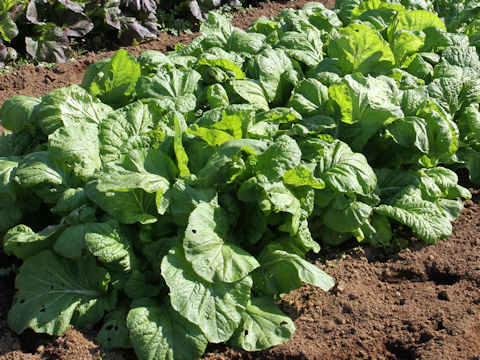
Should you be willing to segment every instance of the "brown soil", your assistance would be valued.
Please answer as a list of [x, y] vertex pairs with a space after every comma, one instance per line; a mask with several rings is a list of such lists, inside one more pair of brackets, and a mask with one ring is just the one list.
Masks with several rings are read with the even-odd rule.
[[[234, 350], [222, 345], [209, 346], [205, 359], [431, 359], [440, 360], [459, 359], [480, 360], [480, 189], [472, 189], [474, 198], [466, 203], [461, 217], [455, 222], [453, 236], [430, 246], [418, 246], [398, 252], [370, 248], [345, 250], [346, 255], [338, 259], [333, 255], [324, 255], [315, 262], [335, 278], [337, 285], [331, 292], [325, 293], [310, 285], [288, 294], [281, 302], [281, 308], [294, 319], [297, 329], [293, 338], [285, 344], [263, 352], [249, 353]], [[14, 275], [0, 277], [0, 360], [97, 360], [101, 358], [108, 360], [135, 360], [132, 350], [103, 353], [95, 342], [95, 329], [81, 330], [69, 329], [64, 336], [56, 338], [27, 331], [19, 336], [9, 330], [6, 317], [14, 292]], [[9, 74], [0, 76], [0, 104], [11, 96], [19, 94], [41, 96], [56, 88], [80, 82], [89, 64], [112, 55], [113, 51], [99, 54], [91, 53], [78, 57], [78, 61], [59, 65], [52, 69], [30, 66], [23, 67]], [[235, 26], [246, 28], [259, 16], [276, 16], [284, 7], [301, 8], [306, 0], [295, 2], [269, 2], [261, 4], [260, 8], [239, 14], [233, 21]], [[161, 33], [158, 40], [126, 49], [135, 55], [150, 49], [169, 51], [178, 42], [187, 43], [199, 34], [175, 36]], [[0, 268], [20, 264], [0, 253]], [[331, 6], [333, 0], [323, 1]]]

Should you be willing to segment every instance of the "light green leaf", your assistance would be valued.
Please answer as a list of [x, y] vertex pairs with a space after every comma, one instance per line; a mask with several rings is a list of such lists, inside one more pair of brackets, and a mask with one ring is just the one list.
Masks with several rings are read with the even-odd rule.
[[228, 133], [222, 130], [211, 129], [203, 127], [200, 127], [196, 124], [191, 125], [186, 132], [188, 134], [197, 136], [206, 142], [209, 146], [219, 146], [225, 142], [234, 139], [234, 137]]
[[360, 201], [349, 201], [344, 204], [335, 205], [335, 201], [326, 210], [323, 217], [323, 221], [326, 226], [338, 232], [353, 232], [364, 224], [371, 214], [372, 212], [372, 207]]
[[266, 294], [273, 294], [286, 293], [290, 291], [301, 287], [302, 281], [319, 287], [325, 291], [329, 291], [334, 285], [333, 279], [327, 274], [314, 265], [295, 254], [285, 251], [281, 245], [277, 243], [269, 243], [262, 251], [258, 257], [261, 267], [256, 270], [252, 275], [254, 280], [254, 287], [258, 292]]
[[176, 224], [182, 226], [186, 226], [188, 223], [188, 219], [191, 213], [197, 206], [199, 204], [203, 202], [208, 203], [217, 204], [217, 193], [214, 188], [196, 187], [186, 184], [183, 180], [179, 179], [173, 185], [170, 192], [171, 202], [170, 211]]
[[423, 31], [429, 28], [437, 28], [446, 31], [445, 25], [441, 19], [437, 17], [434, 13], [426, 11], [420, 10], [414, 10], [416, 11], [402, 12], [396, 15], [397, 16], [387, 29], [388, 42], [392, 44], [396, 33], [400, 30], [406, 30], [413, 31], [418, 30]]
[[383, 127], [404, 116], [400, 104], [400, 93], [398, 87], [393, 79], [381, 76], [376, 78], [370, 76], [366, 77], [355, 75], [351, 76], [347, 75], [341, 83], [333, 85], [329, 88], [329, 96], [337, 103], [340, 108], [341, 114], [341, 121], [348, 124], [356, 124], [353, 126], [345, 126], [340, 133], [344, 136], [356, 151], [360, 150], [373, 135]]
[[256, 55], [263, 46], [266, 36], [262, 34], [253, 32], [247, 32], [241, 29], [234, 28], [227, 41], [225, 45], [225, 50], [229, 51], [233, 51], [239, 53], [246, 53], [252, 55]]
[[395, 59], [395, 63], [397, 67], [408, 67], [411, 61], [411, 56], [419, 52], [422, 47], [424, 46], [426, 37], [424, 33], [404, 30], [400, 30], [400, 31], [396, 33], [393, 43], [391, 43], [392, 48]]
[[19, 162], [19, 166], [14, 173], [14, 179], [21, 186], [28, 189], [34, 189], [43, 185], [52, 186], [64, 185], [70, 187], [75, 184], [71, 173], [61, 164], [54, 159], [46, 152], [42, 151], [43, 152], [35, 152], [27, 155]]
[[0, 12], [0, 40], [7, 41], [5, 42], [10, 42], [18, 35], [19, 31], [16, 24], [15, 23], [8, 12]]
[[209, 105], [211, 109], [213, 109], [219, 107], [224, 107], [229, 105], [229, 100], [227, 92], [221, 84], [214, 84], [209, 87], [207, 91], [207, 96]]
[[0, 111], [1, 126], [6, 129], [11, 130], [14, 132], [19, 132], [24, 129], [36, 126], [34, 115], [33, 117], [34, 108], [41, 102], [41, 99], [33, 97], [20, 95], [16, 95], [6, 100], [2, 105]]
[[299, 165], [301, 160], [301, 151], [297, 143], [290, 137], [286, 135], [282, 135], [276, 139], [274, 143], [261, 155], [257, 158], [257, 166], [256, 168], [257, 172], [266, 176], [273, 181], [280, 179], [284, 174], [287, 171]]
[[362, 2], [352, 10], [351, 15], [352, 19], [356, 19], [364, 13], [371, 10], [382, 9], [394, 10], [399, 13], [405, 11], [405, 9], [402, 5], [389, 3], [384, 1], [378, 0], [367, 0]]
[[239, 281], [232, 283], [215, 282], [211, 283], [204, 280], [195, 273], [183, 256], [182, 249], [177, 248], [167, 253], [162, 262], [162, 274], [170, 290], [170, 296], [172, 307], [192, 323], [197, 324], [210, 342], [222, 342], [230, 338], [240, 323], [249, 299], [252, 279], [248, 276]]
[[160, 304], [152, 300], [146, 300], [144, 307], [141, 300], [133, 304], [133, 308], [129, 312], [127, 318], [127, 326], [129, 330], [131, 341], [139, 360], [189, 360], [199, 358], [204, 352], [208, 342], [202, 332], [197, 325], [193, 324], [187, 320], [178, 313], [165, 301]]
[[249, 75], [256, 79], [258, 78], [260, 84], [264, 90], [268, 101], [273, 103], [275, 105], [283, 105], [288, 97], [293, 86], [289, 83], [287, 74], [294, 71], [292, 63], [283, 50], [267, 48], [255, 57], [254, 74]]
[[100, 151], [101, 158], [103, 163], [119, 160], [122, 156], [127, 154], [130, 150], [148, 147], [150, 139], [146, 134], [152, 130], [153, 124], [152, 114], [150, 112], [147, 105], [137, 101], [117, 110], [106, 117], [101, 123], [99, 127]]
[[181, 114], [174, 114], [174, 126], [175, 130], [174, 141], [174, 150], [177, 161], [177, 165], [179, 170], [180, 177], [184, 177], [189, 175], [190, 171], [188, 167], [188, 160], [189, 162], [188, 156], [183, 146], [182, 140], [183, 138], [183, 132], [181, 128], [180, 122]]
[[159, 213], [163, 214], [168, 206], [168, 200], [163, 196], [169, 187], [168, 181], [164, 178], [154, 174], [129, 171], [119, 167], [111, 165], [106, 167], [86, 184], [86, 196], [93, 201], [105, 211], [122, 223], [131, 224], [136, 222], [147, 223], [155, 222]]
[[268, 102], [261, 87], [255, 82], [251, 80], [232, 80], [229, 84], [229, 86], [236, 95], [231, 94], [230, 97], [238, 97], [242, 99], [252, 106], [255, 110], [269, 110]]
[[296, 187], [301, 186], [307, 186], [316, 189], [322, 189], [325, 187], [325, 183], [321, 179], [315, 178], [310, 170], [301, 165], [299, 165], [287, 171], [283, 174], [283, 180], [284, 184], [294, 186]]
[[336, 140], [331, 144], [324, 142], [319, 142], [320, 148], [323, 149], [323, 156], [318, 157], [318, 176], [324, 180], [327, 184], [338, 191], [348, 193], [354, 193], [366, 195], [372, 192], [376, 186], [376, 176], [363, 154], [352, 152], [348, 145], [340, 141]]
[[100, 261], [107, 264], [113, 264], [118, 265], [126, 272], [130, 271], [134, 260], [133, 250], [130, 241], [121, 228], [119, 223], [115, 221], [111, 221], [107, 223], [97, 223], [95, 227], [90, 227], [85, 234], [85, 242], [89, 251]]
[[390, 205], [380, 205], [373, 209], [376, 213], [387, 216], [411, 228], [414, 235], [420, 239], [427, 243], [433, 243], [440, 239], [450, 236], [452, 230], [452, 226], [449, 219], [442, 210], [438, 208], [436, 204], [422, 199], [419, 191], [414, 191], [410, 188], [405, 191], [403, 195], [398, 196]]
[[105, 62], [101, 67], [92, 67], [91, 74], [86, 74], [82, 83], [82, 87], [86, 89], [91, 95], [100, 98], [105, 103], [117, 108], [127, 105], [133, 100], [135, 93], [135, 86], [141, 74], [140, 66], [133, 55], [122, 49], [116, 52], [110, 60]]
[[64, 126], [67, 127], [77, 124], [91, 124], [97, 126], [107, 115], [113, 111], [111, 107], [94, 98], [83, 89], [77, 85], [70, 85], [69, 87], [58, 89], [51, 92], [43, 97], [41, 103], [35, 107], [34, 118], [37, 119], [44, 133], [48, 135], [52, 133], [59, 128]]
[[48, 152], [49, 156], [62, 164], [80, 179], [84, 181], [89, 177], [97, 170], [101, 167], [100, 152], [100, 146], [97, 127], [93, 125], [84, 123], [85, 124], [73, 124], [58, 129], [49, 135], [48, 148]]
[[190, 215], [183, 242], [183, 246], [186, 258], [189, 262], [196, 273], [204, 279], [210, 282], [220, 282], [232, 283], [242, 279], [260, 265], [254, 257], [237, 245], [233, 243], [233, 238], [228, 226], [228, 218], [226, 212], [221, 208], [211, 204], [202, 202], [197, 205]]
[[33, 255], [38, 254], [40, 251], [51, 248], [55, 240], [57, 233], [63, 226], [59, 225], [53, 225], [49, 226], [37, 233], [27, 226], [22, 224], [23, 225], [18, 225], [8, 231], [3, 238], [3, 250], [8, 255], [14, 255], [19, 258], [25, 260]]
[[331, 104], [328, 98], [328, 88], [319, 81], [315, 79], [311, 78], [302, 81], [294, 90], [288, 103], [288, 107], [293, 107], [297, 112], [303, 116], [310, 116], [324, 114], [329, 114], [331, 110], [330, 111]]
[[344, 74], [359, 72], [365, 74], [384, 74], [394, 66], [395, 61], [394, 56], [388, 44], [377, 31], [370, 28], [366, 25], [362, 24], [352, 24], [340, 30], [341, 37], [332, 40], [328, 46], [328, 56], [339, 59], [339, 64]]
[[16, 287], [18, 291], [11, 309], [8, 314], [8, 323], [15, 332], [22, 333], [28, 326], [37, 332], [60, 335], [67, 330], [69, 323], [77, 308], [91, 302], [98, 302], [100, 307], [103, 300], [108, 296], [107, 291], [110, 277], [105, 269], [97, 266], [93, 257], [89, 257], [72, 262], [56, 256], [53, 252], [46, 250], [27, 259], [22, 266], [16, 280]]
[[194, 70], [190, 69], [189, 70], [172, 68], [168, 70], [161, 70], [152, 77], [148, 76], [143, 76], [139, 79], [136, 87], [136, 91], [139, 99], [146, 98], [157, 98], [163, 96], [175, 98], [175, 97], [193, 94], [196, 90], [200, 78], [200, 74]]
[[173, 161], [169, 156], [159, 149], [145, 148], [141, 149], [135, 149], [129, 152], [124, 158], [121, 166], [127, 170], [142, 173], [147, 173], [157, 175], [166, 179], [172, 181], [176, 178], [178, 171]]
[[317, 30], [309, 29], [304, 32], [286, 32], [281, 36], [279, 40], [275, 45], [276, 48], [281, 48], [290, 57], [311, 67], [315, 67], [323, 58], [322, 50], [323, 48], [323, 44], [321, 40], [321, 32]]
[[269, 296], [252, 298], [243, 315], [242, 320], [238, 328], [233, 335], [230, 341], [233, 346], [240, 347], [247, 351], [254, 351], [263, 350], [283, 343], [289, 340], [295, 330], [295, 326], [292, 320], [281, 311], [278, 308], [274, 300]]
[[18, 203], [21, 198], [21, 190], [18, 185], [13, 179], [15, 171], [21, 159], [20, 157], [14, 157], [10, 157], [0, 158], [0, 206], [9, 206], [13, 204]]

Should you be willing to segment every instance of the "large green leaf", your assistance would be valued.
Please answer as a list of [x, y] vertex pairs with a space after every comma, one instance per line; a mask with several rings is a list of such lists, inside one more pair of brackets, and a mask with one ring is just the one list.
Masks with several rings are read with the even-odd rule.
[[138, 101], [128, 105], [109, 114], [101, 123], [99, 127], [100, 151], [101, 158], [103, 163], [119, 160], [122, 156], [127, 154], [130, 150], [143, 148], [148, 146], [150, 139], [146, 134], [153, 129], [153, 122], [152, 115], [147, 106]]
[[68, 169], [79, 178], [85, 181], [90, 176], [101, 167], [100, 152], [100, 146], [97, 127], [90, 124], [85, 123], [83, 124], [72, 124], [58, 129], [49, 135], [48, 152], [51, 158], [55, 159], [63, 164]]
[[1, 124], [3, 128], [11, 130], [14, 132], [18, 132], [29, 127], [35, 126], [34, 108], [41, 102], [41, 99], [33, 97], [20, 95], [16, 95], [6, 100], [2, 105], [0, 112]]
[[304, 32], [286, 32], [281, 36], [279, 40], [275, 45], [275, 47], [280, 48], [291, 58], [304, 63], [310, 67], [316, 66], [323, 58], [322, 50], [323, 46], [321, 39], [321, 32], [317, 30], [309, 29]]
[[248, 276], [234, 283], [208, 282], [196, 274], [185, 259], [181, 248], [176, 248], [168, 253], [162, 262], [162, 274], [170, 290], [171, 306], [192, 323], [197, 324], [210, 342], [219, 342], [228, 340], [240, 323], [249, 299], [252, 279]]
[[71, 173], [65, 166], [52, 157], [45, 151], [30, 153], [22, 159], [14, 173], [14, 179], [21, 186], [28, 189], [37, 189], [43, 185], [54, 187], [60, 185], [64, 185], [72, 188], [75, 182]]
[[303, 259], [296, 254], [285, 251], [283, 247], [277, 243], [271, 243], [264, 248], [258, 257], [261, 267], [256, 270], [252, 275], [254, 280], [254, 287], [257, 292], [265, 294], [275, 294], [286, 293], [290, 291], [301, 287], [302, 281], [319, 287], [324, 291], [328, 291], [333, 287], [334, 283], [333, 279], [327, 274], [314, 265]]
[[221, 208], [209, 203], [199, 203], [190, 215], [185, 233], [183, 244], [186, 259], [190, 262], [193, 269], [196, 273], [204, 279], [210, 282], [222, 282], [231, 283], [242, 279], [260, 265], [254, 257], [233, 242], [233, 237], [229, 230], [227, 213]]
[[97, 125], [113, 110], [110, 106], [103, 104], [97, 99], [92, 98], [86, 91], [77, 85], [70, 85], [69, 87], [58, 89], [53, 91], [43, 97], [41, 103], [35, 107], [34, 117], [38, 120], [43, 131], [48, 135], [52, 133], [57, 129], [64, 126], [68, 127], [75, 124], [81, 125], [87, 123]]
[[59, 335], [66, 331], [76, 309], [87, 305], [95, 307], [104, 307], [104, 302], [108, 302], [108, 285], [111, 278], [104, 268], [98, 266], [92, 256], [72, 262], [58, 257], [48, 249], [36, 255], [31, 257], [24, 262], [16, 279], [17, 293], [12, 307], [8, 314], [8, 320], [10, 327], [16, 332], [21, 334], [28, 326], [37, 332], [43, 332], [53, 335]]
[[148, 173], [142, 173], [126, 170], [118, 166], [111, 165], [106, 167], [86, 184], [86, 196], [93, 201], [112, 216], [122, 223], [131, 224], [136, 222], [147, 223], [151, 223], [156, 221], [159, 213], [163, 214], [168, 206], [168, 200], [163, 196], [168, 189], [169, 185], [168, 181], [164, 178], [160, 176]]
[[275, 302], [270, 296], [252, 298], [247, 306], [242, 318], [242, 321], [230, 340], [231, 344], [242, 348], [248, 351], [254, 351], [263, 350], [283, 343], [290, 339], [295, 330], [295, 326], [292, 320], [281, 311], [278, 308]]
[[276, 139], [274, 143], [261, 155], [257, 158], [257, 165], [256, 169], [258, 173], [266, 176], [273, 181], [280, 179], [287, 171], [292, 169], [299, 165], [301, 160], [301, 151], [295, 140], [286, 135], [282, 135]]
[[17, 183], [13, 180], [14, 172], [18, 165], [21, 158], [19, 157], [10, 157], [8, 158], [0, 158], [0, 206], [8, 206], [18, 202], [21, 198], [21, 191]]
[[376, 176], [363, 154], [353, 152], [348, 145], [337, 140], [332, 143], [318, 141], [320, 156], [317, 158], [318, 164], [317, 168], [318, 176], [334, 189], [341, 192], [366, 195], [372, 192], [376, 186]]
[[393, 54], [388, 44], [377, 31], [370, 28], [366, 25], [362, 24], [352, 24], [340, 30], [340, 32], [343, 36], [336, 39], [332, 40], [328, 46], [328, 53], [330, 57], [339, 59], [339, 65], [344, 74], [359, 72], [365, 74], [373, 73], [376, 74], [382, 74], [393, 68], [395, 62]]
[[92, 222], [88, 222], [86, 223], [77, 224], [67, 227], [59, 236], [55, 243], [54, 248], [55, 252], [63, 257], [75, 260], [82, 258], [87, 252], [87, 248], [85, 240], [85, 237], [88, 232], [93, 231], [97, 228], [99, 224]]
[[170, 191], [171, 202], [170, 211], [171, 212], [175, 223], [181, 226], [186, 226], [188, 223], [188, 219], [191, 213], [201, 202], [217, 204], [217, 193], [214, 188], [194, 187], [179, 179], [173, 185]]
[[355, 75], [351, 76], [347, 75], [341, 83], [333, 85], [329, 88], [329, 96], [338, 104], [342, 116], [340, 120], [348, 125], [343, 124], [339, 135], [347, 140], [353, 149], [357, 151], [361, 149], [373, 135], [385, 126], [391, 123], [397, 119], [403, 117], [403, 113], [400, 105], [400, 93], [393, 79], [381, 76], [376, 78], [370, 76], [366, 77]]
[[55, 236], [58, 229], [64, 227], [60, 225], [49, 226], [37, 233], [35, 232], [29, 227], [25, 225], [18, 225], [8, 231], [3, 238], [3, 250], [8, 255], [14, 255], [25, 260], [31, 256], [36, 254], [43, 250], [51, 248], [55, 240]]
[[450, 236], [452, 228], [449, 218], [437, 205], [429, 201], [423, 200], [419, 191], [412, 188], [408, 188], [388, 205], [380, 205], [373, 209], [376, 213], [387, 216], [411, 228], [414, 235], [420, 239], [427, 243], [433, 243], [438, 240]]
[[96, 226], [89, 228], [85, 235], [85, 242], [88, 249], [98, 260], [104, 263], [117, 265], [121, 267], [123, 271], [130, 271], [134, 264], [134, 258], [132, 246], [128, 237], [126, 236], [119, 223], [115, 221], [111, 221], [107, 223], [97, 223]]
[[404, 12], [399, 13], [392, 23], [390, 25], [387, 30], [387, 34], [389, 43], [393, 43], [393, 40], [396, 33], [401, 30], [418, 30], [422, 31], [429, 28], [437, 28], [446, 31], [445, 25], [441, 19], [437, 17], [434, 13], [421, 10], [414, 11]]
[[200, 79], [200, 74], [194, 70], [182, 70], [173, 68], [165, 71], [160, 71], [152, 77], [148, 76], [142, 76], [137, 83], [136, 90], [139, 98], [155, 98], [165, 96], [175, 98], [173, 97], [183, 96], [194, 93]]
[[197, 325], [193, 324], [179, 314], [166, 302], [158, 303], [152, 300], [147, 299], [134, 302], [127, 316], [127, 324], [130, 334], [132, 345], [136, 353], [140, 360], [189, 360], [199, 358], [205, 351], [207, 344], [207, 340]]
[[135, 86], [141, 74], [140, 66], [133, 55], [122, 49], [116, 52], [112, 58], [104, 63], [100, 66], [93, 66], [89, 68], [82, 82], [82, 87], [86, 89], [91, 95], [99, 98], [105, 103], [117, 108], [128, 104], [133, 100], [135, 93]]
[[272, 102], [276, 105], [283, 104], [290, 93], [292, 86], [289, 81], [291, 75], [295, 73], [291, 60], [288, 57], [283, 50], [267, 48], [255, 57], [254, 75], [253, 76], [258, 79], [267, 96], [268, 101]]
[[311, 78], [302, 81], [294, 90], [288, 103], [288, 105], [294, 108], [297, 112], [303, 116], [310, 116], [322, 114], [329, 114], [331, 105], [328, 99], [328, 88], [319, 81], [315, 79]]

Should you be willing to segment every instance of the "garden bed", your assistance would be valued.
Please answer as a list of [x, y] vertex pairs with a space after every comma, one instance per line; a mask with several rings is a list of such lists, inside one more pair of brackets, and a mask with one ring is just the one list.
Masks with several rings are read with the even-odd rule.
[[[295, 320], [296, 333], [289, 342], [266, 351], [255, 353], [238, 352], [221, 345], [208, 347], [204, 357], [210, 359], [468, 359], [480, 359], [480, 236], [480, 191], [469, 183], [464, 173], [460, 173], [461, 185], [471, 188], [472, 200], [465, 201], [465, 207], [459, 219], [454, 222], [454, 231], [451, 237], [430, 246], [418, 246], [400, 251], [378, 249], [368, 246], [361, 248], [352, 243], [334, 251], [322, 250], [318, 256], [309, 258], [335, 279], [336, 287], [328, 293], [308, 285], [287, 295], [281, 302], [281, 309]], [[104, 353], [95, 343], [96, 329], [70, 330], [63, 336], [56, 338], [27, 331], [19, 337], [8, 328], [6, 317], [14, 292], [14, 275], [0, 277], [0, 359], [57, 359], [61, 360], [118, 359], [136, 359], [132, 350]], [[56, 88], [80, 83], [89, 64], [113, 55], [113, 51], [99, 54], [90, 53], [80, 57], [77, 61], [59, 65], [52, 69], [42, 67], [26, 66], [0, 77], [0, 103], [16, 94], [40, 96]], [[275, 16], [284, 7], [302, 8], [305, 1], [280, 3], [272, 2], [264, 3], [259, 9], [241, 13], [232, 21], [235, 26], [246, 28], [259, 16]], [[157, 40], [127, 50], [136, 55], [150, 49], [165, 51], [172, 49], [177, 42], [187, 43], [197, 34], [176, 36], [161, 34]], [[0, 268], [19, 263], [0, 253]]]

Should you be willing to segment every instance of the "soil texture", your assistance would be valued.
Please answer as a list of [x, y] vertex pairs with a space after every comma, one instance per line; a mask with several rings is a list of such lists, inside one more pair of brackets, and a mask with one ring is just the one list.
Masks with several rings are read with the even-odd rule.
[[[465, 208], [460, 217], [454, 224], [454, 231], [451, 237], [430, 246], [419, 245], [400, 251], [353, 247], [344, 249], [343, 253], [321, 251], [318, 257], [310, 258], [336, 280], [336, 287], [328, 293], [307, 285], [287, 295], [280, 303], [281, 309], [294, 319], [297, 330], [290, 342], [265, 351], [252, 353], [235, 350], [223, 345], [210, 345], [204, 358], [211, 360], [244, 359], [385, 359], [480, 360], [480, 188], [471, 188], [473, 198], [465, 203]], [[133, 350], [105, 352], [95, 343], [95, 328], [77, 330], [70, 328], [63, 336], [56, 338], [27, 331], [19, 336], [10, 330], [7, 323], [7, 313], [14, 295], [14, 272], [0, 277], [0, 360], [136, 360]], [[13, 95], [41, 96], [57, 88], [80, 83], [89, 64], [114, 54], [114, 50], [103, 53], [89, 53], [77, 57], [77, 61], [57, 65], [53, 69], [25, 65], [11, 73], [0, 76], [0, 104]], [[295, 2], [265, 2], [258, 9], [241, 12], [232, 20], [235, 26], [245, 28], [260, 16], [276, 16], [284, 7], [301, 8], [306, 0]], [[199, 33], [176, 36], [161, 33], [157, 40], [126, 49], [136, 56], [146, 50], [170, 51], [179, 42], [186, 44]], [[20, 263], [0, 252], [0, 268], [18, 267]], [[321, 1], [328, 6], [333, 6], [334, 0]], [[463, 186], [471, 186], [467, 180], [462, 180]]]

